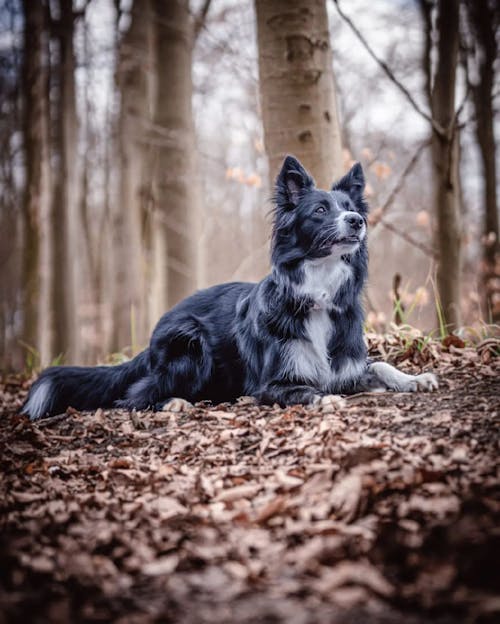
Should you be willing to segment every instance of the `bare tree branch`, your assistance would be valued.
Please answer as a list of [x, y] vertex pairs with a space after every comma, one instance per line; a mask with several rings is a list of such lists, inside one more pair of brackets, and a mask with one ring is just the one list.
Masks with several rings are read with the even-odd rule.
[[360, 42], [366, 50], [388, 77], [397, 87], [403, 94], [416, 112], [430, 123], [434, 131], [439, 135], [445, 138], [447, 137], [447, 133], [443, 127], [433, 119], [431, 115], [422, 109], [405, 86], [398, 80], [388, 65], [381, 59], [377, 56], [364, 37], [349, 17], [340, 8], [338, 0], [332, 0], [335, 5], [340, 16], [349, 26]]
[[412, 171], [419, 159], [424, 149], [432, 143], [430, 138], [420, 143], [413, 155], [400, 175], [396, 183], [384, 203], [374, 216], [373, 220], [370, 222], [372, 229], [380, 223], [385, 214], [391, 206], [404, 185], [407, 177]]
[[404, 169], [401, 173], [395, 185], [374, 219], [371, 223], [372, 227], [372, 231], [379, 224], [385, 228], [398, 236], [431, 258], [436, 259], [437, 255], [434, 250], [417, 240], [407, 233], [401, 230], [389, 222], [385, 221], [384, 216], [392, 205], [398, 194], [404, 185], [404, 182], [415, 166], [425, 148], [431, 144], [431, 139], [429, 138], [419, 144], [413, 155], [408, 162]]
[[453, 132], [459, 131], [467, 125], [467, 120], [459, 124], [459, 117], [463, 110], [467, 102], [472, 91], [470, 82], [467, 79], [466, 84], [466, 91], [462, 101], [459, 105], [455, 114], [453, 128]]
[[205, 25], [206, 19], [212, 0], [205, 0], [202, 6], [197, 15], [194, 16], [194, 26], [193, 39], [195, 43], [201, 31]]
[[426, 255], [436, 260], [438, 257], [437, 253], [431, 248], [426, 245], [415, 239], [405, 231], [401, 230], [392, 224], [382, 219], [378, 222], [388, 230], [395, 234], [404, 240], [411, 245], [418, 249]]

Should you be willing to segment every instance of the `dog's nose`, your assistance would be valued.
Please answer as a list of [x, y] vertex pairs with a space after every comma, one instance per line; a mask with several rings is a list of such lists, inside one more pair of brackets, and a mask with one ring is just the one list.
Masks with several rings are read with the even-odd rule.
[[358, 230], [362, 228], [363, 224], [363, 219], [361, 216], [354, 212], [347, 212], [344, 216], [344, 220], [350, 225], [353, 230]]

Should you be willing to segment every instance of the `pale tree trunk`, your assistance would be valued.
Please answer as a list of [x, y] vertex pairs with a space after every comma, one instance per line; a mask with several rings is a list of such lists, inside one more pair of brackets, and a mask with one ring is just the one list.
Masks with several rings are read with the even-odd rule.
[[148, 260], [143, 254], [147, 249], [145, 212], [144, 208], [147, 179], [151, 172], [147, 157], [147, 137], [151, 123], [153, 106], [151, 84], [153, 26], [151, 0], [134, 0], [131, 23], [121, 42], [117, 73], [121, 102], [118, 130], [118, 145], [120, 164], [119, 201], [113, 209], [112, 228], [114, 260], [113, 281], [113, 331], [112, 348], [117, 351], [130, 344], [134, 350], [145, 343], [148, 334], [147, 303], [146, 299], [148, 278], [146, 271]]
[[495, 78], [494, 64], [497, 57], [496, 33], [499, 20], [494, 3], [487, 0], [469, 0], [468, 5], [470, 20], [474, 37], [475, 57], [478, 67], [478, 80], [472, 87], [476, 117], [476, 133], [483, 169], [483, 204], [484, 208], [483, 227], [483, 264], [481, 273], [483, 314], [486, 321], [496, 322], [500, 321], [500, 289], [498, 285], [500, 278], [500, 249], [497, 195], [496, 164], [494, 126], [493, 93]]
[[271, 182], [273, 183], [284, 156], [288, 153], [295, 155], [311, 173], [320, 187], [329, 189], [333, 181], [342, 174], [341, 136], [338, 119], [327, 13], [325, 0], [255, 0], [258, 37], [259, 71], [262, 115], [266, 148], [269, 160]]
[[155, 122], [151, 138], [156, 148], [156, 199], [154, 232], [155, 264], [155, 282], [159, 288], [162, 283], [166, 289], [159, 293], [153, 306], [159, 311], [175, 304], [194, 291], [197, 285], [197, 265], [199, 237], [198, 225], [199, 179], [196, 163], [195, 139], [192, 108], [192, 94], [193, 88], [191, 71], [194, 36], [194, 22], [191, 17], [187, 0], [155, 0], [157, 83], [157, 98]]
[[24, 100], [23, 136], [24, 144], [26, 177], [23, 213], [24, 234], [23, 255], [23, 326], [21, 334], [23, 342], [30, 347], [38, 350], [44, 360], [47, 356], [47, 340], [49, 339], [48, 304], [49, 281], [46, 260], [42, 244], [42, 239], [50, 212], [49, 134], [47, 37], [46, 8], [44, 3], [24, 0], [23, 7], [25, 21], [24, 38], [23, 92]]
[[78, 306], [76, 283], [77, 279], [78, 261], [82, 251], [80, 244], [82, 225], [79, 221], [80, 209], [80, 181], [78, 173], [78, 119], [76, 105], [74, 34], [74, 17], [72, 0], [59, 0], [59, 18], [55, 22], [59, 55], [56, 69], [58, 89], [58, 95], [54, 107], [54, 149], [55, 153], [54, 192], [52, 219], [53, 271], [53, 297], [52, 302], [53, 324], [53, 335], [52, 352], [54, 356], [64, 354], [66, 363], [77, 363], [79, 358], [79, 346], [77, 322]]
[[434, 203], [437, 222], [436, 241], [439, 257], [437, 272], [437, 290], [447, 330], [451, 331], [461, 325], [461, 289], [461, 244], [462, 234], [458, 167], [459, 163], [459, 137], [455, 116], [455, 89], [459, 39], [459, 0], [439, 0], [436, 26], [437, 32], [437, 61], [431, 95], [432, 118], [443, 131], [432, 130], [432, 150], [434, 185]]

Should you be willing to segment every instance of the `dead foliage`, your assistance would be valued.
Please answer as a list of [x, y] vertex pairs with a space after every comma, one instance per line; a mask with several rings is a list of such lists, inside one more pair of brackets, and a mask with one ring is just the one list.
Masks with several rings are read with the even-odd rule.
[[[0, 576], [1, 621], [60, 622], [283, 622], [295, 624], [325, 622], [494, 622], [500, 617], [499, 585], [500, 515], [498, 450], [499, 362], [491, 348], [474, 349], [453, 343], [417, 345], [401, 366], [415, 371], [416, 352], [440, 375], [441, 389], [435, 394], [363, 394], [345, 398], [327, 409], [260, 407], [244, 397], [237, 405], [197, 406], [186, 412], [132, 413], [112, 409], [83, 415], [75, 411], [33, 425], [15, 414], [28, 385], [17, 378], [6, 378], [0, 388], [1, 423]], [[372, 352], [390, 352], [391, 343], [371, 340]]]

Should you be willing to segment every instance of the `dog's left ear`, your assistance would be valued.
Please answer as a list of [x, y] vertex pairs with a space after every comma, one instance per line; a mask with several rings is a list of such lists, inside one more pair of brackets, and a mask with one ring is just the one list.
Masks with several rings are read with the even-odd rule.
[[276, 180], [276, 197], [278, 208], [294, 208], [298, 204], [301, 194], [314, 186], [314, 181], [296, 157], [288, 155], [283, 162], [282, 168]]
[[348, 173], [332, 186], [332, 190], [339, 190], [348, 194], [355, 203], [362, 199], [365, 187], [365, 179], [361, 164], [357, 161], [353, 166]]

